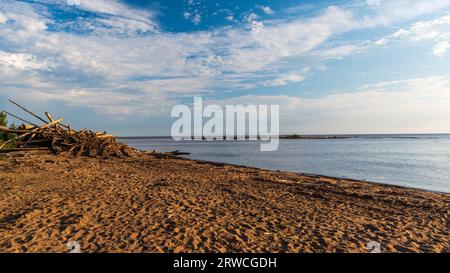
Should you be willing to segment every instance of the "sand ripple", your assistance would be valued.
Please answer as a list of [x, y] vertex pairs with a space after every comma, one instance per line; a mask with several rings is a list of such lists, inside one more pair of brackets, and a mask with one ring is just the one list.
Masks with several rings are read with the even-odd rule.
[[371, 241], [379, 242], [383, 252], [450, 252], [448, 218], [450, 195], [353, 181], [269, 171], [218, 164], [211, 164], [179, 159], [159, 159], [148, 156], [132, 159], [112, 159], [76, 158], [40, 154], [0, 157], [0, 252], [67, 252], [66, 242], [78, 241], [83, 252], [367, 252], [366, 245]]

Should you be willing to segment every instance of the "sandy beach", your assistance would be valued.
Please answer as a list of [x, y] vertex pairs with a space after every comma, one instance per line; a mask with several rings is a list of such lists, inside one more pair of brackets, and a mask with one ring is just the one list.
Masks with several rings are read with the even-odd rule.
[[450, 195], [363, 182], [264, 170], [174, 158], [159, 158], [151, 155], [122, 159], [104, 159], [35, 153], [29, 154], [14, 153], [0, 156], [0, 252], [67, 252], [67, 242], [78, 241], [82, 252], [331, 252], [368, 252], [366, 246], [371, 241], [380, 242], [382, 252], [450, 252], [448, 217]]

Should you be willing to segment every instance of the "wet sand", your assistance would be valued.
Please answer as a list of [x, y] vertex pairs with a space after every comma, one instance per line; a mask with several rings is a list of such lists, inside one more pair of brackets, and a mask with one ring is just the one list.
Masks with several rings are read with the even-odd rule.
[[118, 159], [75, 158], [38, 153], [30, 154], [15, 153], [0, 157], [0, 252], [67, 252], [67, 242], [78, 241], [82, 252], [348, 252], [368, 252], [366, 246], [371, 241], [380, 242], [382, 252], [450, 252], [449, 219], [450, 195], [378, 184], [265, 170], [171, 158], [158, 158], [148, 155], [136, 158]]

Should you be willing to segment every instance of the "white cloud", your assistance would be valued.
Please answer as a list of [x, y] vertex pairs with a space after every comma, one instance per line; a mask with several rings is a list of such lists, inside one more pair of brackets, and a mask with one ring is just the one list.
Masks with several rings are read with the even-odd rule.
[[280, 120], [283, 124], [280, 129], [284, 130], [286, 123], [293, 121], [290, 119], [292, 114], [298, 113], [299, 109], [302, 99], [298, 97], [295, 97], [283, 95], [247, 95], [241, 96], [217, 100], [211, 99], [205, 100], [202, 102], [206, 105], [210, 105], [214, 104], [223, 107], [227, 105], [280, 105]]
[[47, 62], [40, 62], [36, 60], [36, 57], [30, 54], [18, 53], [9, 53], [1, 51], [0, 52], [0, 65], [9, 66], [15, 67], [15, 68], [23, 70], [34, 69], [40, 69], [49, 67]]
[[40, 35], [47, 30], [47, 24], [50, 20], [40, 15], [29, 5], [24, 3], [8, 1], [4, 3], [0, 3], [0, 12], [3, 23], [7, 22], [9, 20], [13, 23], [9, 24], [4, 24], [0, 25], [0, 38], [21, 42], [23, 40], [39, 36]]
[[70, 5], [81, 5], [81, 0], [67, 0], [67, 4]]
[[[261, 85], [282, 85], [303, 80], [308, 74], [294, 69], [303, 64], [305, 58], [313, 58], [321, 67], [324, 60], [339, 58], [360, 50], [365, 44], [328, 44], [331, 39], [344, 33], [386, 22], [379, 19], [386, 1], [381, 6], [374, 17], [360, 17], [350, 10], [333, 6], [327, 8], [315, 16], [308, 18], [303, 17], [272, 21], [260, 21], [256, 14], [248, 14], [246, 18], [250, 24], [188, 33], [174, 33], [162, 32], [155, 21], [153, 12], [136, 10], [117, 1], [80, 1], [80, 5], [68, 7], [102, 14], [93, 18], [80, 18], [73, 27], [93, 31], [81, 34], [48, 29], [62, 23], [51, 17], [43, 4], [39, 7], [38, 2], [55, 2], [54, 0], [37, 1], [33, 4], [13, 1], [0, 2], [0, 20], [12, 20], [7, 24], [0, 24], [0, 48], [2, 52], [0, 83], [19, 93], [28, 92], [52, 99], [63, 98], [67, 102], [97, 108], [109, 103], [112, 109], [115, 105], [120, 113], [130, 113], [135, 105], [136, 112], [151, 113], [143, 110], [154, 97], [163, 106], [181, 96], [197, 93], [207, 93], [214, 89], [219, 90], [248, 89]], [[443, 6], [431, 4], [434, 9]], [[192, 18], [194, 13], [189, 12], [188, 18]], [[117, 99], [107, 101], [109, 96]], [[430, 11], [430, 7], [419, 10]]]
[[211, 103], [222, 105], [229, 104], [275, 104], [280, 105], [280, 129], [282, 133], [325, 134], [356, 133], [434, 133], [439, 132], [446, 133], [450, 132], [450, 107], [450, 76], [439, 77], [420, 78], [390, 82], [384, 82], [364, 87], [360, 92], [345, 92], [313, 98], [295, 97], [282, 95], [276, 96], [243, 96], [217, 101], [211, 101]]
[[112, 15], [120, 16], [138, 21], [146, 22], [151, 25], [156, 24], [151, 20], [154, 14], [150, 12], [132, 8], [116, 0], [75, 0], [77, 1], [72, 1], [72, 5], [80, 8], [85, 10], [107, 14]]
[[7, 18], [5, 16], [1, 11], [0, 13], [0, 24], [2, 24], [6, 22], [7, 22]]
[[225, 19], [231, 22], [234, 22], [235, 20], [234, 16], [230, 15], [229, 15], [225, 17]]
[[446, 53], [449, 48], [450, 50], [450, 42], [446, 41], [442, 41], [435, 45], [433, 49], [433, 55], [437, 56], [438, 57], [443, 57]]
[[232, 29], [220, 32], [221, 37], [216, 40], [217, 47], [220, 51], [220, 58], [222, 68], [228, 71], [234, 71], [237, 73], [266, 70], [271, 66], [276, 67], [278, 62], [288, 62], [289, 60], [298, 62], [298, 58], [304, 57], [313, 50], [318, 48], [335, 35], [338, 35], [359, 26], [357, 22], [351, 13], [334, 6], [328, 8], [319, 16], [308, 19], [301, 19], [284, 22], [268, 22], [266, 23], [255, 21], [254, 16], [248, 15], [247, 18], [252, 23], [250, 29]]
[[367, 4], [370, 6], [377, 6], [381, 5], [381, 0], [366, 0]]
[[274, 11], [268, 6], [259, 6], [259, 7], [264, 13], [272, 15], [270, 14], [274, 14]]
[[259, 17], [258, 15], [252, 12], [253, 13], [249, 13], [244, 16], [244, 21], [248, 23], [249, 24], [250, 24], [254, 21], [256, 21]]
[[199, 14], [195, 14], [193, 18], [192, 17], [192, 22], [196, 25], [198, 25], [201, 21], [201, 15]]
[[419, 16], [436, 12], [441, 12], [450, 7], [450, 0], [444, 0], [423, 1], [413, 0], [391, 0], [389, 1], [381, 1], [380, 5], [374, 5], [370, 6], [371, 10], [376, 14], [371, 16], [367, 15], [362, 16], [361, 24], [365, 25], [366, 27], [383, 25], [387, 26], [393, 23], [411, 19]]
[[305, 68], [300, 71], [293, 71], [280, 75], [276, 78], [272, 80], [267, 81], [262, 84], [265, 86], [283, 86], [293, 82], [300, 82], [304, 80], [309, 72], [309, 68]]
[[307, 11], [313, 10], [313, 9], [317, 8], [317, 4], [311, 3], [303, 3], [298, 5], [290, 7], [284, 10], [287, 14], [295, 14]]
[[399, 133], [422, 133], [450, 132], [450, 126], [448, 122], [450, 118], [450, 77], [431, 77], [392, 82], [381, 83], [376, 86], [368, 87], [363, 91], [355, 93], [353, 92], [336, 94], [314, 99], [303, 99], [299, 107], [305, 117], [308, 117], [308, 113], [318, 113], [318, 118], [313, 121], [303, 120], [303, 127], [310, 132], [325, 133], [323, 132], [342, 133], [380, 133], [384, 132]]
[[[159, 26], [155, 19], [155, 14], [151, 12], [133, 8], [116, 0], [67, 0], [67, 4], [75, 8], [100, 14], [104, 17], [102, 18], [94, 18], [91, 22], [94, 26], [99, 23], [109, 27], [110, 29], [109, 33], [130, 34], [138, 32], [138, 33], [147, 32], [158, 32]], [[60, 3], [60, 1], [51, 1], [53, 2]], [[104, 33], [106, 29], [102, 29]]]
[[362, 43], [349, 44], [339, 45], [335, 45], [331, 47], [321, 48], [312, 52], [311, 53], [312, 56], [316, 56], [318, 59], [322, 60], [337, 59], [341, 59], [349, 55], [359, 53], [363, 51], [368, 49], [370, 43], [366, 42], [360, 42]]
[[[205, 8], [204, 3], [203, 1], [199, 1], [190, 0], [186, 1], [183, 14], [184, 18], [190, 21], [195, 25], [199, 25], [202, 21], [203, 16], [206, 12]], [[226, 9], [221, 9], [216, 11], [211, 15], [216, 15], [220, 13], [220, 12], [224, 12], [228, 13], [230, 11]]]
[[188, 20], [189, 20], [196, 25], [200, 24], [201, 22], [201, 14], [197, 12], [192, 13], [188, 11], [184, 11], [183, 13], [183, 17]]
[[446, 15], [432, 20], [426, 21], [420, 21], [412, 24], [409, 28], [405, 29], [401, 29], [396, 32], [392, 34], [382, 38], [375, 42], [376, 45], [386, 45], [390, 43], [403, 42], [401, 41], [418, 42], [430, 41], [436, 43], [433, 47], [432, 54], [438, 57], [442, 57], [445, 55], [450, 43], [450, 15]]

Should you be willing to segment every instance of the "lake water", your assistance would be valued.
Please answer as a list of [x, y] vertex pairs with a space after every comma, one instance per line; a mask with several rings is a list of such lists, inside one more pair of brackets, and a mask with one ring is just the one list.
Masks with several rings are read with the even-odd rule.
[[261, 152], [259, 141], [186, 141], [176, 142], [169, 138], [121, 139], [134, 147], [144, 150], [171, 151], [178, 150], [191, 153], [188, 158], [250, 166], [274, 170], [281, 170], [363, 180], [450, 193], [450, 135], [398, 135], [394, 136], [360, 136], [356, 138], [336, 139], [280, 140], [279, 150], [272, 152]]

